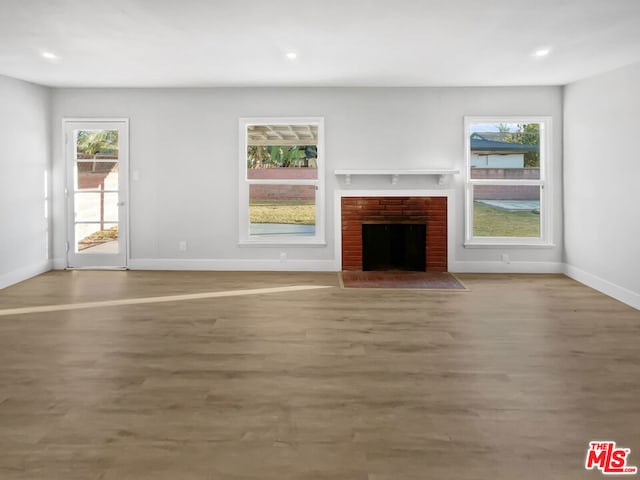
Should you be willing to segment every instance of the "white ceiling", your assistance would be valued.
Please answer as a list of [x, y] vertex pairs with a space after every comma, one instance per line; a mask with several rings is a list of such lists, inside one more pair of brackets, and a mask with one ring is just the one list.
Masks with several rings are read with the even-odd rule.
[[[0, 0], [0, 74], [51, 86], [171, 87], [216, 86], [445, 86], [562, 85], [578, 79], [640, 61], [640, 0], [99, 0]], [[552, 50], [546, 58], [534, 58], [531, 53], [544, 46]], [[46, 51], [60, 57], [49, 61], [40, 55]], [[292, 50], [299, 56], [292, 61], [284, 55]]]

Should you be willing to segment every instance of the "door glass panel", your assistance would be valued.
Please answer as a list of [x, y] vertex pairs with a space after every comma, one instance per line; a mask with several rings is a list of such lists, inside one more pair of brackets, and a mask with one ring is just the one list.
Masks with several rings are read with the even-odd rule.
[[81, 130], [76, 130], [76, 151], [78, 158], [88, 158], [92, 159], [109, 157], [118, 160], [118, 149], [119, 145], [118, 140], [118, 130], [114, 129], [83, 129]]
[[93, 254], [115, 254], [119, 253], [118, 235], [118, 223], [87, 223], [77, 222], [75, 225], [75, 236], [76, 240], [75, 253], [86, 254], [88, 253]]
[[111, 223], [118, 222], [118, 192], [80, 192], [75, 194], [76, 216], [75, 220], [78, 222], [94, 221], [107, 222]]
[[74, 214], [75, 228], [75, 239], [74, 252], [79, 253], [118, 253], [119, 187], [118, 179], [119, 161], [119, 151], [118, 130], [98, 129], [94, 130], [75, 130]]
[[96, 190], [100, 189], [111, 190], [118, 190], [118, 160], [86, 161], [78, 158], [76, 166], [77, 176], [76, 189], [81, 191], [84, 190]]

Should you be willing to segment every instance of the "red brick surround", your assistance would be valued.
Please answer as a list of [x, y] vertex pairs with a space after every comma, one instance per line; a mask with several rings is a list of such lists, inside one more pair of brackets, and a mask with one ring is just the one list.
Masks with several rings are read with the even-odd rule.
[[362, 223], [426, 223], [426, 271], [444, 272], [448, 271], [447, 256], [447, 197], [343, 197], [341, 205], [342, 239], [342, 271], [362, 271]]

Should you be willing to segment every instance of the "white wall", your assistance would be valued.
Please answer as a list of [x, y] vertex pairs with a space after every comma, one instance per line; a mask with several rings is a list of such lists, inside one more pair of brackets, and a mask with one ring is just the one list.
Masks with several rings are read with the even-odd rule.
[[49, 269], [49, 235], [48, 220], [45, 216], [45, 174], [50, 164], [49, 117], [50, 94], [49, 89], [0, 75], [0, 274], [0, 289]]
[[[554, 120], [554, 218], [556, 247], [547, 249], [504, 248], [498, 249], [463, 249], [463, 176], [455, 179], [452, 185], [455, 206], [453, 239], [455, 263], [450, 270], [557, 271], [562, 261], [561, 169], [562, 91], [561, 87], [534, 87], [529, 88], [352, 88], [94, 89], [57, 89], [53, 91], [52, 115], [54, 164], [55, 225], [64, 225], [63, 184], [63, 161], [60, 143], [61, 118], [66, 117], [128, 117], [130, 121], [130, 169], [139, 173], [139, 180], [131, 182], [130, 202], [131, 222], [131, 267], [136, 268], [156, 268], [339, 269], [334, 252], [334, 190], [346, 187], [334, 177], [333, 170], [343, 168], [425, 168], [452, 167], [464, 169], [463, 116], [520, 115], [552, 116]], [[326, 128], [326, 193], [327, 247], [238, 247], [238, 118], [247, 116], [323, 116]], [[64, 231], [57, 227], [54, 240], [56, 267], [64, 266]], [[388, 179], [378, 181], [357, 179], [348, 189], [392, 188]], [[439, 188], [433, 180], [403, 180], [394, 188], [425, 189]], [[501, 252], [510, 252], [511, 264], [500, 264]], [[188, 240], [189, 250], [183, 253], [178, 250], [179, 240]], [[287, 252], [288, 261], [283, 264], [279, 260], [282, 251]]]
[[564, 189], [566, 261], [569, 275], [587, 284], [640, 309], [640, 169], [640, 151], [637, 143], [640, 133], [640, 64], [631, 66], [574, 83], [565, 87], [564, 110]]

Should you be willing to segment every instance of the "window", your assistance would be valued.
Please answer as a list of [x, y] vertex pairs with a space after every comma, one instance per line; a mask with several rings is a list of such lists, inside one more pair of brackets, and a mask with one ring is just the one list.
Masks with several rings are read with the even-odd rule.
[[324, 244], [323, 188], [324, 184], [324, 123], [322, 118], [269, 118], [251, 119], [240, 119], [240, 232], [240, 243], [249, 244]]
[[465, 123], [466, 167], [466, 246], [487, 245], [521, 245], [525, 246], [550, 245], [550, 205], [548, 173], [550, 161], [549, 154], [551, 120], [547, 117], [488, 118], [466, 117]]

